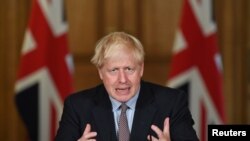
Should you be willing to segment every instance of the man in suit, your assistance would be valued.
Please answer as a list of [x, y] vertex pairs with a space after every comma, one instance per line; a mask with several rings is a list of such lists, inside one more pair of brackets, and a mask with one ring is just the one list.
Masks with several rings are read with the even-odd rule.
[[[64, 103], [64, 108], [58, 131], [57, 130], [56, 141], [118, 141], [125, 134], [127, 135], [126, 141], [144, 141], [149, 140], [158, 141], [197, 141], [198, 139], [195, 131], [193, 128], [194, 121], [188, 108], [186, 94], [178, 90], [162, 86], [141, 80], [144, 69], [144, 51], [140, 41], [133, 36], [123, 32], [114, 32], [102, 38], [98, 43], [95, 50], [95, 54], [91, 61], [97, 68], [100, 78], [103, 83], [93, 88], [81, 91], [69, 96]], [[125, 122], [120, 122], [120, 116], [125, 112]], [[120, 105], [126, 105], [126, 111], [122, 112]], [[121, 133], [124, 128], [127, 128], [127, 133]], [[122, 123], [125, 123], [126, 127], [120, 127]]]

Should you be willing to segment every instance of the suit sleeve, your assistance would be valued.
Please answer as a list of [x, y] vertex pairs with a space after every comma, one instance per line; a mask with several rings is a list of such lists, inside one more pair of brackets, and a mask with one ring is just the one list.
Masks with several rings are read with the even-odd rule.
[[79, 117], [77, 117], [77, 114], [73, 107], [70, 97], [66, 99], [64, 103], [63, 113], [61, 119], [59, 123], [59, 128], [56, 135], [55, 140], [56, 141], [75, 141], [81, 137], [82, 132], [81, 130]]
[[194, 123], [192, 116], [188, 107], [188, 101], [187, 94], [182, 92], [178, 93], [180, 94], [176, 94], [177, 96], [172, 115], [170, 119], [170, 129], [171, 137], [172, 141], [198, 141], [198, 138], [195, 131], [193, 127]]

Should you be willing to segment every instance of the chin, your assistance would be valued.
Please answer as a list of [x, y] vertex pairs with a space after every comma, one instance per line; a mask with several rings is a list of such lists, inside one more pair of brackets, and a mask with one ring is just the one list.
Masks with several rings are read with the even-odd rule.
[[120, 102], [126, 102], [130, 100], [132, 98], [130, 97], [126, 97], [128, 96], [124, 97], [119, 97], [116, 99]]

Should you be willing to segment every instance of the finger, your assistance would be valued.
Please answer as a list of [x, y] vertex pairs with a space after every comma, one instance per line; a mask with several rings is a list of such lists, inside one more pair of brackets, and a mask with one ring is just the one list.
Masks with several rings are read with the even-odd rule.
[[[96, 139], [87, 139], [87, 140], [88, 141], [96, 141]], [[79, 141], [86, 141], [86, 140], [80, 139], [76, 140]]]
[[158, 138], [155, 137], [151, 135], [151, 141], [158, 141]]
[[169, 131], [170, 127], [169, 129], [170, 125], [169, 122], [170, 118], [168, 117], [166, 117], [164, 121], [164, 125], [163, 132], [164, 134], [169, 135], [170, 133], [170, 129]]
[[153, 141], [153, 136], [152, 135], [148, 135], [147, 137], [148, 141]]
[[91, 125], [88, 123], [85, 128], [84, 133], [83, 131], [83, 135], [89, 133], [91, 130]]
[[89, 139], [91, 140], [90, 141], [94, 140], [92, 139], [90, 139], [95, 137], [97, 136], [97, 132], [91, 132], [91, 125], [89, 124], [87, 124], [84, 131], [82, 136], [79, 140], [79, 141], [82, 140]]
[[148, 141], [158, 141], [158, 139], [151, 135], [148, 135], [147, 137]]
[[97, 132], [90, 132], [86, 134], [84, 134], [84, 138], [88, 139], [93, 138], [97, 136]]
[[[87, 141], [96, 141], [96, 139], [88, 139]], [[86, 140], [79, 140], [81, 139], [77, 140], [78, 141], [84, 141]]]
[[[163, 131], [162, 133], [161, 128], [160, 130], [157, 126], [153, 125], [152, 124], [151, 129], [157, 134], [158, 138], [162, 138], [163, 134]], [[152, 137], [153, 137], [153, 136], [152, 135]]]
[[147, 139], [149, 141], [151, 141], [151, 136], [149, 135], [148, 134]]

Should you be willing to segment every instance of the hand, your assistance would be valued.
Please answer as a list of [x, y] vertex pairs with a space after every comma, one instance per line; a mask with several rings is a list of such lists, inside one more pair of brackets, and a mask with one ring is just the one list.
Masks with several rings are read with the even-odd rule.
[[170, 138], [170, 133], [169, 126], [170, 128], [169, 121], [169, 117], [166, 117], [164, 121], [164, 125], [163, 130], [162, 132], [161, 129], [159, 129], [156, 125], [152, 125], [151, 128], [157, 135], [158, 137], [158, 139], [155, 137], [151, 135], [147, 135], [149, 136], [147, 137], [149, 141], [171, 141]]
[[96, 139], [92, 139], [97, 136], [97, 132], [91, 132], [91, 125], [89, 124], [87, 124], [84, 131], [82, 137], [81, 135], [81, 139], [80, 137], [77, 141], [96, 141]]

